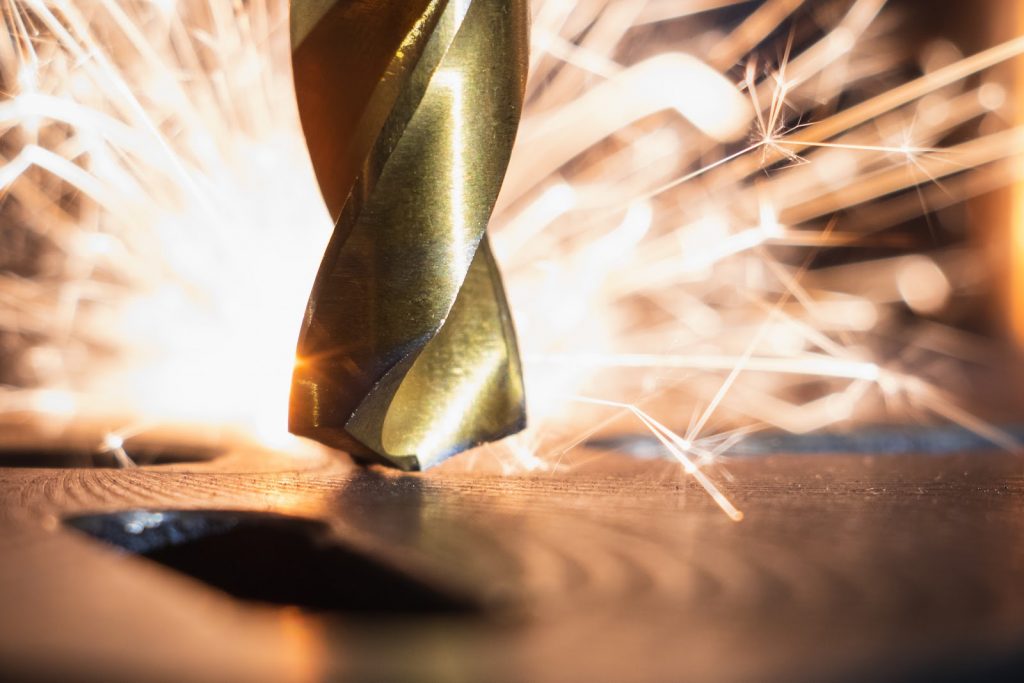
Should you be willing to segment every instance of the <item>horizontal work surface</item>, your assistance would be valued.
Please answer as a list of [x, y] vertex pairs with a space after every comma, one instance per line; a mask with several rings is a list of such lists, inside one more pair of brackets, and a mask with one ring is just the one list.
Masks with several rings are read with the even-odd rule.
[[[593, 451], [564, 471], [507, 476], [452, 465], [418, 476], [362, 469], [330, 453], [295, 459], [239, 451], [205, 461], [136, 468], [0, 468], [0, 672], [24, 680], [227, 681], [407, 680], [412, 681], [840, 681], [1010, 680], [1024, 660], [1024, 458], [994, 453], [919, 456], [781, 455], [746, 457], [709, 472], [746, 516], [734, 523], [673, 463]], [[282, 570], [299, 589], [319, 567], [358, 585], [318, 611], [241, 601], [186, 574], [96, 540], [80, 528], [159, 544], [211, 534], [170, 561], [229, 562], [228, 580]], [[281, 516], [322, 521], [311, 544], [281, 538]], [[177, 524], [162, 536], [154, 519]], [[217, 535], [240, 518], [237, 535]], [[293, 566], [274, 554], [296, 553]]]

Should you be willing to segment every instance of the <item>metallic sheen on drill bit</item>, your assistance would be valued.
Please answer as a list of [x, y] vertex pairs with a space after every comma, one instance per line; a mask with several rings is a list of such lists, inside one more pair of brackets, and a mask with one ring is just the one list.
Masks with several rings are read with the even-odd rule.
[[292, 30], [295, 82], [303, 128], [324, 197], [337, 223], [313, 287], [301, 330], [290, 405], [290, 429], [362, 458], [409, 470], [424, 469], [466, 448], [515, 433], [525, 426], [524, 390], [515, 335], [500, 277], [485, 231], [505, 173], [520, 115], [527, 65], [527, 0], [292, 0]]

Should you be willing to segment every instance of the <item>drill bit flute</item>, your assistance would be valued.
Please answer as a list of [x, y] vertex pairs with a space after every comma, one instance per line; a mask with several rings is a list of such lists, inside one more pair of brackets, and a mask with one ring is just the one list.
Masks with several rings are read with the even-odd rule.
[[313, 288], [301, 329], [290, 406], [290, 431], [347, 451], [359, 458], [411, 470], [427, 468], [458, 451], [520, 431], [525, 423], [524, 392], [515, 335], [501, 281], [485, 232], [507, 165], [520, 114], [526, 73], [527, 0], [292, 0], [293, 59], [300, 113], [320, 187], [337, 224]]

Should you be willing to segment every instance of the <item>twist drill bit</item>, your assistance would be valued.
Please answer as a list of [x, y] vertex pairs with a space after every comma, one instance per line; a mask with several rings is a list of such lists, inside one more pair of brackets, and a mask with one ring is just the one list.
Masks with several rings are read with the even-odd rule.
[[500, 276], [485, 231], [507, 166], [521, 111], [527, 59], [527, 0], [294, 0], [292, 7], [293, 66], [301, 119], [323, 196], [337, 224], [315, 280], [301, 329], [290, 403], [290, 430], [363, 458], [409, 470], [424, 469], [461, 450], [518, 432], [525, 426], [524, 389], [514, 331]]

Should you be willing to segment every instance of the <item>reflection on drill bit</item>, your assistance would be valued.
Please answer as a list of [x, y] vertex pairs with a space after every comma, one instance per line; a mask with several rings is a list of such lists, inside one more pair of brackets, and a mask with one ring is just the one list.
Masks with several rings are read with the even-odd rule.
[[523, 383], [513, 328], [500, 278], [485, 232], [504, 174], [520, 114], [526, 70], [527, 0], [314, 0], [292, 3], [292, 23], [296, 88], [303, 125], [324, 198], [338, 223], [314, 285], [301, 330], [290, 408], [290, 429], [366, 459], [408, 469], [422, 469], [471, 446], [515, 433], [525, 426]]

